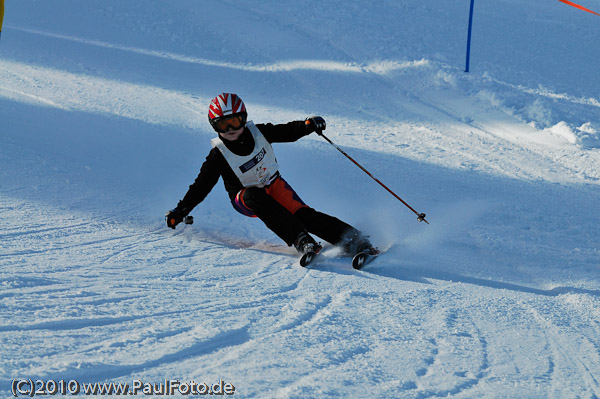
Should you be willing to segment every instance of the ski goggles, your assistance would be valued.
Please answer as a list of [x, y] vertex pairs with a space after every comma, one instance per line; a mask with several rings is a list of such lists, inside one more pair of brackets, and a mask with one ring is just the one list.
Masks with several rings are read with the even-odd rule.
[[213, 127], [217, 132], [221, 133], [225, 133], [229, 131], [229, 129], [237, 130], [243, 127], [245, 123], [244, 119], [242, 115], [232, 115], [234, 116], [224, 117], [217, 120], [213, 123]]

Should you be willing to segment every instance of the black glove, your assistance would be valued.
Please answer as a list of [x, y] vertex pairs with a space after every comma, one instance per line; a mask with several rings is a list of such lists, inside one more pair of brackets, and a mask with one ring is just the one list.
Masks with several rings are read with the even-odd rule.
[[326, 129], [326, 123], [324, 119], [320, 116], [313, 116], [306, 119], [305, 123], [310, 134], [311, 133], [316, 131], [318, 133]]
[[186, 215], [185, 216], [184, 212], [176, 208], [169, 211], [167, 211], [165, 215], [167, 226], [173, 229], [175, 229], [177, 225], [183, 221]]

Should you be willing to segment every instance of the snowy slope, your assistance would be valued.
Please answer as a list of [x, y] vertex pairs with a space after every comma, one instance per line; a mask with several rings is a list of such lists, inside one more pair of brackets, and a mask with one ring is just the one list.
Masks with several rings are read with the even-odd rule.
[[[14, 378], [157, 384], [166, 379], [212, 384], [222, 380], [235, 386], [235, 397], [302, 398], [313, 397], [376, 398], [600, 398], [600, 135], [599, 18], [554, 0], [476, 2], [470, 74], [463, 73], [468, 1], [460, 2], [233, 1], [204, 4], [192, 0], [154, 1], [7, 0], [0, 54], [0, 394], [10, 398]], [[193, 214], [197, 223], [172, 231], [164, 226], [163, 213], [177, 204], [196, 175], [215, 135], [205, 119], [209, 99], [225, 90], [241, 95], [253, 121], [280, 123], [320, 114], [329, 122], [326, 134], [419, 211], [428, 213], [427, 226], [324, 141], [313, 135], [293, 144], [275, 145], [282, 172], [307, 203], [368, 231], [386, 254], [360, 272], [331, 254], [309, 271], [299, 267], [293, 252], [257, 220], [243, 217], [232, 210], [220, 182]], [[579, 1], [582, 5], [599, 12], [598, 0]]]

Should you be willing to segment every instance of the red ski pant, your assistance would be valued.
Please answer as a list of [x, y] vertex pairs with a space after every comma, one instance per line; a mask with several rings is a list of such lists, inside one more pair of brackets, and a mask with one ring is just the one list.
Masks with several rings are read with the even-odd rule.
[[[299, 209], [307, 206], [287, 182], [282, 177], [278, 177], [272, 183], [264, 188], [266, 194], [275, 200], [292, 214], [295, 214]], [[257, 217], [254, 211], [245, 202], [244, 197], [248, 188], [243, 188], [236, 196], [233, 202], [234, 208], [239, 212], [250, 217]]]

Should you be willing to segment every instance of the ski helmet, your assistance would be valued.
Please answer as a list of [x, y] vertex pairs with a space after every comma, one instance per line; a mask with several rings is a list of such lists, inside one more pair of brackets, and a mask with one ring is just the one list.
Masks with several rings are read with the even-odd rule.
[[215, 127], [215, 123], [220, 119], [237, 115], [241, 116], [244, 124], [245, 124], [247, 118], [247, 114], [245, 105], [241, 98], [235, 94], [231, 93], [222, 93], [214, 98], [209, 105], [208, 116], [209, 122], [214, 129]]

